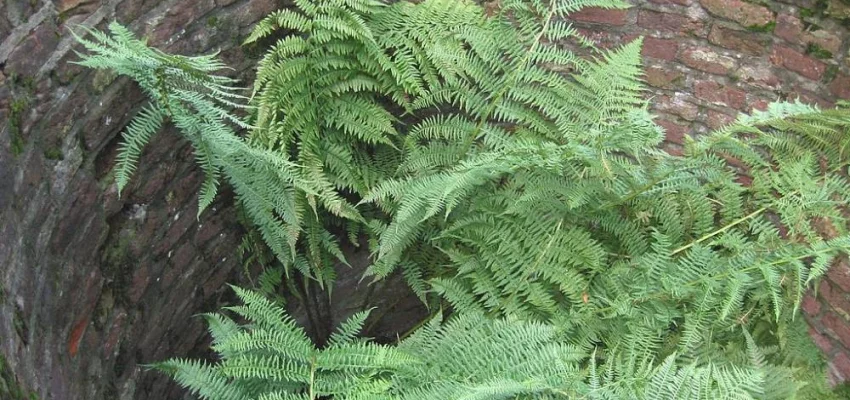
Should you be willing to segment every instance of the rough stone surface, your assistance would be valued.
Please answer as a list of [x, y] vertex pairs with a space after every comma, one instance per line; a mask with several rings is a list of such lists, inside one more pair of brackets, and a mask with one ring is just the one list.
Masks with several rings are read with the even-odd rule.
[[[77, 58], [69, 27], [80, 25], [102, 28], [115, 19], [163, 50], [185, 54], [200, 54], [220, 50], [224, 60], [247, 85], [255, 62], [239, 45], [254, 23], [282, 4], [275, 0], [103, 0], [30, 1], [0, 2], [0, 352], [12, 376], [4, 378], [41, 400], [180, 399], [184, 392], [160, 374], [143, 370], [142, 365], [172, 357], [207, 356], [209, 340], [202, 321], [192, 315], [213, 311], [234, 299], [225, 283], [248, 285], [236, 253], [242, 231], [228, 190], [197, 220], [197, 193], [203, 177], [195, 164], [191, 148], [172, 128], [158, 134], [145, 151], [132, 181], [119, 198], [111, 173], [122, 129], [146, 101], [136, 84], [103, 71], [95, 72], [70, 63]], [[337, 323], [362, 307], [377, 307], [376, 313], [385, 315], [369, 333], [386, 337], [415, 323], [424, 310], [396, 278], [369, 292], [359, 282], [366, 253], [351, 250], [350, 259], [360, 259], [349, 272], [344, 270], [333, 299], [325, 302], [323, 311], [329, 324]]]

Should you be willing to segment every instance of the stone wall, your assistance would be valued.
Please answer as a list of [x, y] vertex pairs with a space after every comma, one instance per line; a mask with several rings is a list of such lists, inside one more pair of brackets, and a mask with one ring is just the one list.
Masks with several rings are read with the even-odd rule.
[[[190, 147], [172, 128], [158, 134], [145, 150], [133, 179], [119, 198], [111, 171], [124, 127], [146, 101], [136, 85], [109, 72], [88, 70], [72, 63], [77, 57], [72, 50], [82, 50], [74, 41], [68, 28], [82, 25], [102, 29], [115, 19], [164, 51], [192, 55], [217, 51], [235, 75], [249, 86], [258, 50], [239, 46], [257, 20], [288, 2], [280, 0], [16, 0], [0, 2], [0, 399], [29, 399], [30, 392], [39, 399], [176, 399], [183, 392], [161, 374], [144, 371], [140, 366], [173, 357], [202, 357], [208, 355], [208, 336], [201, 320], [192, 315], [219, 310], [220, 305], [235, 301], [225, 283], [250, 285], [236, 251], [242, 234], [231, 195], [225, 187], [216, 202], [197, 219], [197, 194], [202, 178]], [[374, 307], [381, 320], [369, 323], [371, 336], [384, 337], [406, 330], [423, 316], [425, 309], [396, 276], [367, 290], [359, 278], [368, 262], [368, 252], [346, 248], [352, 269], [341, 270], [331, 298], [318, 295], [307, 305], [290, 302], [291, 313], [318, 339], [354, 312]], [[307, 324], [310, 318], [323, 324]]]
[[[197, 221], [196, 194], [202, 176], [193, 163], [191, 148], [172, 131], [161, 132], [145, 152], [132, 183], [119, 199], [110, 173], [122, 128], [145, 101], [135, 85], [108, 73], [88, 71], [69, 63], [75, 59], [67, 27], [79, 24], [100, 27], [116, 19], [166, 51], [195, 55], [217, 49], [239, 77], [249, 77], [253, 61], [238, 45], [253, 22], [279, 5], [276, 0], [9, 0], [0, 2], [0, 356], [0, 398], [24, 398], [31, 392], [41, 399], [176, 399], [181, 391], [156, 373], [146, 373], [138, 366], [172, 356], [202, 355], [207, 341], [202, 323], [191, 315], [212, 310], [231, 299], [223, 287], [226, 282], [239, 283], [243, 274], [234, 254], [241, 231], [227, 192]], [[800, 96], [803, 100], [825, 105], [850, 96], [847, 20], [850, 10], [839, 0], [821, 0], [763, 4], [733, 0], [652, 0], [627, 11], [586, 10], [574, 16], [581, 28], [600, 45], [611, 46], [645, 35], [646, 79], [653, 89], [653, 106], [667, 132], [668, 144], [674, 152], [685, 134], [697, 134], [730, 121], [737, 112], [763, 107], [770, 100]], [[808, 295], [803, 308], [812, 321], [812, 336], [832, 360], [833, 380], [850, 378], [850, 299], [850, 269], [846, 264], [833, 269], [817, 294]], [[331, 324], [367, 301], [349, 301], [359, 283], [357, 270], [344, 275], [334, 297], [350, 307], [327, 306]], [[413, 321], [421, 310], [403, 300], [410, 295], [377, 293], [401, 320]]]
[[[220, 49], [227, 62], [243, 75], [252, 65], [238, 45], [253, 23], [279, 5], [273, 0], [62, 0], [58, 1], [14, 0], [0, 3], [0, 189], [0, 350], [25, 396], [31, 391], [40, 399], [177, 399], [175, 387], [159, 374], [143, 372], [140, 364], [191, 353], [207, 340], [202, 322], [191, 315], [213, 310], [226, 293], [225, 282], [238, 282], [240, 266], [235, 256], [240, 230], [227, 193], [198, 221], [196, 196], [202, 177], [194, 165], [191, 148], [172, 131], [162, 132], [145, 152], [135, 179], [119, 199], [110, 172], [122, 128], [145, 101], [135, 84], [108, 73], [90, 71], [68, 62], [77, 59], [68, 27], [83, 25], [103, 28], [113, 19], [148, 37], [151, 43], [168, 51], [192, 54]], [[0, 399], [12, 395], [0, 392]]]
[[[850, 2], [839, 0], [640, 0], [631, 2], [637, 6], [626, 11], [584, 10], [571, 16], [581, 30], [600, 46], [611, 47], [642, 36], [646, 82], [651, 90], [652, 108], [658, 116], [657, 122], [665, 128], [668, 149], [674, 153], [679, 149], [685, 135], [696, 135], [729, 123], [738, 113], [764, 108], [769, 101], [798, 98], [805, 102], [830, 107], [838, 100], [850, 98], [850, 29]], [[830, 360], [830, 378], [833, 383], [850, 381], [850, 266], [845, 259], [833, 267], [817, 289], [805, 298], [803, 310], [811, 326], [810, 335]], [[827, 236], [831, 234], [828, 224], [820, 224], [821, 231]]]

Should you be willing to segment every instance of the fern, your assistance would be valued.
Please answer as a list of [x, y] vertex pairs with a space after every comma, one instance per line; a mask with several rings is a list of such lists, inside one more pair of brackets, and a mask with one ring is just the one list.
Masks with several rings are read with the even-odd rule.
[[[249, 321], [241, 325], [225, 313], [206, 315], [219, 359], [211, 364], [176, 359], [157, 366], [189, 389], [207, 399], [338, 399], [787, 398], [811, 396], [805, 384], [823, 370], [797, 313], [804, 291], [823, 276], [836, 259], [850, 252], [846, 217], [850, 109], [821, 110], [798, 103], [778, 103], [711, 134], [686, 141], [681, 158], [657, 149], [664, 136], [647, 109], [640, 69], [640, 39], [611, 50], [595, 49], [561, 17], [584, 6], [623, 8], [626, 4], [607, 0], [503, 0], [488, 11], [469, 1], [432, 0], [388, 4], [366, 0], [297, 0], [294, 8], [274, 12], [258, 24], [247, 43], [285, 32], [260, 61], [251, 99], [237, 95], [231, 80], [210, 74], [223, 66], [211, 57], [173, 57], [149, 48], [119, 27], [80, 41], [94, 54], [82, 57], [85, 66], [114, 69], [135, 79], [153, 100], [128, 127], [118, 166], [119, 187], [125, 186], [144, 145], [167, 119], [192, 143], [207, 177], [200, 195], [201, 210], [213, 200], [221, 179], [231, 183], [263, 243], [273, 251], [288, 276], [294, 270], [329, 287], [345, 258], [340, 241], [367, 242], [375, 258], [366, 275], [378, 281], [398, 272], [427, 306], [451, 312], [445, 321], [436, 317], [390, 347], [357, 337], [369, 314], [355, 314], [319, 350], [286, 314], [272, 288], [279, 280], [270, 274], [260, 279], [260, 293], [235, 289], [243, 304], [225, 310]], [[567, 40], [586, 46], [591, 57], [579, 56], [559, 44]], [[244, 101], [250, 115], [245, 122], [229, 112]], [[837, 234], [826, 237], [811, 221], [830, 223]]]

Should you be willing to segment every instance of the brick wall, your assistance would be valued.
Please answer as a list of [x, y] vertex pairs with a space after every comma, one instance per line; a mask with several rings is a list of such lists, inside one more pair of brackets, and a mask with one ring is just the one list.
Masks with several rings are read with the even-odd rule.
[[[644, 36], [645, 80], [651, 90], [653, 111], [659, 116], [657, 122], [666, 129], [667, 145], [671, 153], [679, 150], [684, 135], [703, 133], [731, 122], [738, 113], [764, 108], [769, 101], [798, 98], [805, 102], [828, 107], [840, 99], [850, 99], [850, 39], [850, 3], [836, 0], [743, 1], [739, 0], [633, 0], [634, 7], [628, 10], [584, 10], [571, 16], [582, 32], [602, 47], [611, 47]], [[832, 383], [850, 381], [850, 264], [845, 260], [832, 268], [817, 288], [804, 298], [803, 312], [810, 324], [810, 335], [829, 359], [829, 377]]]

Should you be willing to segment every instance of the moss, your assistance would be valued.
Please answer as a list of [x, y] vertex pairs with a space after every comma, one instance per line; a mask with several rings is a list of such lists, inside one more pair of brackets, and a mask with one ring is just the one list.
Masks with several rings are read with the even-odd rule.
[[829, 65], [824, 73], [822, 77], [822, 82], [827, 83], [831, 82], [835, 77], [839, 71], [839, 68], [835, 65]]
[[16, 379], [4, 356], [0, 353], [0, 399], [7, 400], [38, 400], [38, 396], [36, 392], [29, 392], [29, 393], [18, 384]]
[[751, 25], [746, 28], [748, 31], [753, 32], [763, 32], [772, 33], [774, 30], [776, 26], [776, 22], [775, 21], [771, 21], [763, 25]]
[[60, 149], [56, 147], [52, 147], [52, 148], [45, 149], [43, 154], [46, 159], [56, 161], [60, 161], [64, 159], [64, 155], [61, 149]]
[[219, 26], [220, 22], [218, 18], [215, 16], [211, 16], [207, 18], [206, 23], [207, 27], [211, 28], [215, 28]]
[[12, 154], [17, 156], [22, 153], [25, 145], [25, 141], [22, 134], [21, 127], [21, 121], [25, 110], [29, 103], [26, 97], [19, 97], [12, 101], [10, 105], [10, 113], [7, 120], [7, 125], [11, 135], [11, 148]]
[[799, 13], [800, 17], [803, 18], [815, 17], [815, 12], [813, 9], [807, 8], [800, 8]]
[[110, 69], [99, 69], [95, 74], [92, 80], [92, 85], [96, 93], [102, 93], [108, 85], [112, 83], [117, 77], [117, 73]]
[[825, 49], [819, 45], [815, 43], [808, 43], [805, 50], [805, 53], [819, 59], [829, 59], [833, 58], [833, 53]]

